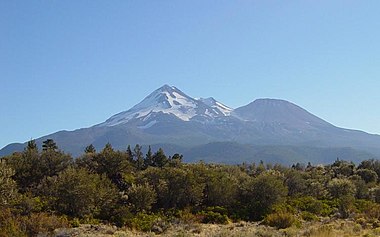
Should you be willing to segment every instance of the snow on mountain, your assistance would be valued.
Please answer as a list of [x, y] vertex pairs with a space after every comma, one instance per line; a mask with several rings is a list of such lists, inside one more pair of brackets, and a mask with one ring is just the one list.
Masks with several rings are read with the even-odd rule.
[[[364, 132], [338, 128], [290, 102], [276, 99], [258, 99], [247, 105], [234, 109], [228, 107], [212, 98], [192, 98], [173, 86], [165, 85], [153, 92], [132, 108], [111, 117], [103, 123], [87, 128], [78, 129], [73, 131], [61, 131], [36, 139], [37, 144], [41, 145], [47, 138], [54, 139], [65, 152], [77, 155], [82, 154], [85, 147], [92, 143], [97, 149], [102, 149], [106, 143], [111, 143], [115, 149], [124, 149], [129, 144], [135, 144], [154, 145], [182, 153], [181, 148], [193, 151], [199, 149], [204, 152], [199, 153], [187, 154], [188, 158], [233, 162], [240, 150], [247, 149], [247, 145], [256, 145], [242, 154], [244, 161], [254, 156], [253, 152], [257, 152], [257, 146], [267, 146], [265, 150], [270, 159], [274, 156], [279, 155], [290, 162], [294, 162], [286, 156], [292, 154], [293, 150], [283, 150], [285, 145], [300, 148], [300, 155], [309, 161], [318, 152], [314, 150], [307, 151], [304, 147], [322, 147], [335, 148], [349, 147], [380, 155], [380, 136], [368, 134]], [[22, 151], [27, 144], [11, 144], [0, 150], [0, 156], [8, 155], [16, 151]], [[334, 151], [334, 157], [346, 157], [349, 152], [345, 151], [342, 156]], [[326, 162], [326, 152], [318, 150], [322, 159]], [[259, 151], [261, 159], [265, 159], [265, 152]], [[210, 154], [216, 155], [216, 159], [210, 158]]]
[[[141, 121], [147, 121], [147, 123], [139, 128], [148, 128], [157, 123], [155, 116], [160, 113], [172, 115], [183, 121], [189, 121], [193, 119], [202, 120], [216, 118], [214, 117], [226, 116], [231, 113], [232, 109], [226, 106], [212, 98], [202, 99], [195, 99], [187, 95], [175, 87], [173, 86], [164, 85], [150, 94], [141, 102], [128, 110], [115, 115], [110, 118], [105, 122], [98, 126], [114, 126], [127, 123], [132, 120], [137, 119]], [[153, 123], [150, 121], [152, 118], [155, 122]]]
[[221, 113], [225, 116], [229, 116], [233, 110], [233, 109], [215, 100], [214, 98], [210, 97], [208, 98], [200, 98], [199, 101], [201, 101], [205, 104], [213, 108], [213, 111], [217, 113]]

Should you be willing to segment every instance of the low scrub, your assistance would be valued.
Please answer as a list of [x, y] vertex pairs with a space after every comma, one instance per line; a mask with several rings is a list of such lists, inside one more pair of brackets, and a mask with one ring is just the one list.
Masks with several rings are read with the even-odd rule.
[[278, 229], [284, 229], [290, 227], [294, 224], [296, 223], [296, 219], [293, 214], [284, 212], [280, 212], [278, 213], [274, 213], [267, 215], [265, 219], [264, 220], [264, 224], [274, 227]]

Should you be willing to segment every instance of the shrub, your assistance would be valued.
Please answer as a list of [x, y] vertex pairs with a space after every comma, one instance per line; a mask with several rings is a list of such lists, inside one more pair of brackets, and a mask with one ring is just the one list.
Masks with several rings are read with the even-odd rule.
[[[158, 232], [162, 232], [165, 231], [168, 227], [168, 225], [163, 217], [159, 215], [155, 214], [138, 213], [134, 218], [130, 219], [128, 225], [133, 229], [146, 232], [153, 231]], [[161, 231], [158, 231], [158, 229], [161, 229]]]
[[378, 180], [378, 176], [376, 172], [372, 170], [368, 169], [358, 169], [356, 172], [366, 183], [375, 182]]
[[293, 214], [280, 212], [281, 213], [274, 213], [267, 215], [265, 219], [264, 220], [264, 224], [280, 229], [284, 229], [292, 226], [296, 221], [296, 219]]
[[39, 234], [52, 234], [55, 229], [69, 226], [69, 222], [63, 217], [59, 217], [54, 215], [50, 215], [46, 213], [34, 213], [27, 217], [22, 217], [22, 224], [25, 228], [26, 232], [28, 236], [36, 236]]
[[127, 191], [128, 198], [128, 202], [132, 205], [133, 209], [137, 212], [144, 211], [149, 211], [152, 207], [152, 206], [156, 201], [156, 196], [157, 196], [153, 187], [147, 183], [142, 183], [144, 184], [132, 184], [130, 188]]
[[229, 221], [227, 215], [219, 213], [220, 212], [208, 211], [203, 211], [199, 213], [202, 217], [202, 218], [201, 222], [204, 223], [223, 224], [227, 224]]
[[356, 187], [354, 185], [350, 180], [343, 178], [335, 178], [330, 181], [327, 186], [329, 192], [332, 198], [339, 198], [342, 196], [350, 196], [354, 195], [356, 191]]
[[11, 210], [7, 208], [8, 209], [0, 209], [0, 237], [6, 237], [10, 236], [17, 237], [22, 237], [27, 236], [25, 232], [21, 229], [21, 226], [19, 221], [16, 216], [12, 214]]
[[250, 219], [255, 220], [260, 220], [267, 214], [271, 212], [273, 207], [277, 204], [283, 202], [287, 194], [287, 188], [284, 184], [282, 178], [279, 176], [268, 173], [264, 173], [253, 179], [244, 184], [243, 191], [243, 200], [247, 203], [251, 213]]
[[306, 212], [302, 212], [301, 215], [302, 219], [306, 221], [317, 221], [318, 219], [318, 218], [315, 214], [305, 211]]
[[317, 215], [327, 216], [328, 215], [332, 212], [332, 209], [327, 204], [320, 200], [315, 199], [314, 197], [306, 196], [307, 197], [303, 197], [295, 199], [289, 201], [290, 205], [293, 206], [299, 210], [308, 212]]

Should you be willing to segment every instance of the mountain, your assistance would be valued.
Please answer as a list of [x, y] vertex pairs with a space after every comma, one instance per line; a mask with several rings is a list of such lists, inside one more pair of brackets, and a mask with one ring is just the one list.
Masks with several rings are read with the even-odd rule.
[[[168, 152], [179, 152], [184, 154], [186, 160], [191, 161], [202, 159], [206, 161], [217, 161], [229, 163], [257, 160], [261, 157], [267, 160], [284, 163], [299, 161], [329, 162], [338, 157], [359, 160], [380, 156], [380, 136], [337, 127], [321, 119], [302, 108], [288, 101], [275, 99], [258, 99], [244, 106], [234, 109], [227, 106], [213, 98], [192, 98], [173, 86], [164, 85], [147, 96], [138, 104], [127, 110], [112, 116], [104, 122], [93, 126], [72, 131], [61, 131], [36, 139], [38, 145], [48, 138], [54, 139], [61, 149], [76, 156], [80, 155], [88, 144], [92, 144], [100, 151], [108, 141], [112, 144], [114, 148], [123, 150], [129, 145], [140, 144], [144, 146], [161, 147]], [[26, 143], [10, 144], [0, 150], [1, 156], [22, 150]]]
[[165, 85], [149, 95], [141, 102], [130, 109], [113, 116], [98, 126], [112, 126], [121, 125], [138, 121], [143, 122], [149, 122], [139, 126], [140, 128], [145, 129], [149, 128], [158, 122], [155, 118], [164, 115], [184, 121], [199, 121], [199, 122], [212, 120], [218, 117], [228, 116], [232, 110], [232, 109], [211, 98], [205, 99], [195, 99], [188, 96], [175, 87], [172, 87]]

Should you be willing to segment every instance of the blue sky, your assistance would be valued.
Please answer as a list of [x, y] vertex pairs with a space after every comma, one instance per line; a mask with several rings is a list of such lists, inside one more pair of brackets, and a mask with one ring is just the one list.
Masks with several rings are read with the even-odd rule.
[[258, 98], [279, 98], [288, 100], [335, 125], [380, 134], [380, 1], [327, 0], [311, 1], [200, 0], [184, 1], [177, 0], [99, 1], [60, 1], [56, 0], [34, 1], [13, 1], [0, 1], [0, 148], [11, 142], [22, 142], [58, 131], [86, 127], [102, 122], [115, 113], [126, 110], [140, 101], [151, 92], [164, 84], [174, 85], [189, 95], [195, 97], [213, 97], [231, 107], [242, 106]]

